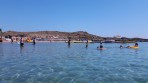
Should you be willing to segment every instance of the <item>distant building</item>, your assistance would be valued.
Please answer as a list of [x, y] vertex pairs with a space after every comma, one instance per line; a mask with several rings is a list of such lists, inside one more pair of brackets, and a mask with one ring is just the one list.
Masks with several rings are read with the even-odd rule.
[[114, 38], [123, 38], [119, 35], [115, 35], [117, 36], [114, 36]]

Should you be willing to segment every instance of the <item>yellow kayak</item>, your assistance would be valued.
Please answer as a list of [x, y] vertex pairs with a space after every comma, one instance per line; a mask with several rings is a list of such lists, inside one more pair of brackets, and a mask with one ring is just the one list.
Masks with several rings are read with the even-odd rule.
[[134, 46], [130, 46], [130, 48], [137, 49], [140, 47]]
[[27, 42], [32, 43], [30, 42], [34, 42], [31, 40], [27, 40]]

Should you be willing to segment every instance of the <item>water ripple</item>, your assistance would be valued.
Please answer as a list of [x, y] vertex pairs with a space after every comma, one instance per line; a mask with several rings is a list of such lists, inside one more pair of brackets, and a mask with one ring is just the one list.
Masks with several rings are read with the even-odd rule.
[[99, 44], [89, 44], [89, 47], [86, 49], [84, 44], [72, 44], [70, 48], [69, 47], [68, 48], [66, 43], [38, 43], [35, 47], [31, 44], [27, 44], [22, 48], [19, 47], [19, 45], [15, 44], [4, 43], [0, 45], [0, 83], [147, 83], [148, 81], [148, 54], [147, 50], [148, 44], [146, 43], [139, 43], [140, 47], [140, 49], [139, 50], [131, 49], [120, 49], [118, 48], [120, 44], [105, 44], [103, 45], [109, 49], [106, 50], [96, 50], [97, 45]]

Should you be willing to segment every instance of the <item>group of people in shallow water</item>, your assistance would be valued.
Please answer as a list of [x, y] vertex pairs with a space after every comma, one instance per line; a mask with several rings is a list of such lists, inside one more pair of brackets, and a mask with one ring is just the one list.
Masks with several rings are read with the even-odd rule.
[[[134, 46], [134, 47], [138, 47], [138, 43], [136, 42]], [[120, 48], [124, 48], [124, 47], [124, 46], [120, 45]], [[128, 47], [125, 47], [126, 48], [131, 48], [131, 46], [126, 46]]]
[[[20, 40], [19, 44], [20, 42], [20, 46], [24, 46], [24, 40], [21, 36]], [[107, 48], [104, 48], [102, 42], [100, 42], [100, 46], [96, 48], [102, 50]], [[125, 47], [121, 45], [120, 44], [120, 48], [130, 48], [132, 47], [131, 46], [127, 46]], [[34, 37], [32, 42], [34, 46], [36, 43], [35, 38]], [[70, 46], [71, 38], [69, 38], [68, 43], [69, 48]], [[134, 46], [132, 46], [133, 47], [138, 47], [138, 43], [136, 42]], [[86, 42], [86, 49], [88, 46], [88, 39]], [[11, 40], [11, 44], [13, 41], [14, 40]]]
[[[24, 40], [22, 36], [19, 41], [20, 46], [23, 47], [24, 45]], [[34, 37], [32, 42], [34, 46], [36, 43], [35, 38]]]
[[[132, 47], [138, 48], [138, 43], [136, 42], [134, 46], [129, 46], [125, 47], [121, 45], [120, 44], [120, 48], [134, 48]], [[98, 47], [97, 48], [97, 49], [102, 50], [107, 49], [103, 47], [102, 42], [100, 42], [100, 46]]]
[[[132, 48], [135, 47], [133, 48], [138, 48], [138, 43], [136, 42], [134, 46], [129, 46], [125, 47], [125, 48]], [[97, 49], [102, 50], [106, 49], [105, 47], [104, 49], [102, 42], [100, 42], [100, 46], [98, 47], [97, 48]], [[68, 42], [68, 47], [70, 47], [71, 40], [70, 36]], [[86, 49], [88, 46], [88, 39], [86, 42]], [[124, 48], [121, 44], [120, 47], [120, 48]]]

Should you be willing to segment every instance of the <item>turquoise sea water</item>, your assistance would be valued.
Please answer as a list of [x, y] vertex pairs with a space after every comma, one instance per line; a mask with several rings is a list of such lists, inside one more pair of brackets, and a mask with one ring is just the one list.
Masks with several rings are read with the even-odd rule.
[[[119, 47], [120, 44], [102, 44], [108, 49], [104, 50], [97, 50], [96, 47], [100, 44], [89, 44], [88, 48], [85, 48], [85, 44], [72, 44], [69, 48], [66, 43], [37, 43], [35, 46], [31, 44], [25, 44], [25, 46], [21, 48], [18, 44], [2, 43], [0, 43], [0, 83], [148, 83], [148, 50], [147, 52], [148, 47], [148, 43], [139, 43], [140, 48], [138, 49], [129, 49], [125, 48], [121, 49]], [[132, 45], [134, 44], [123, 44], [125, 46]]]

